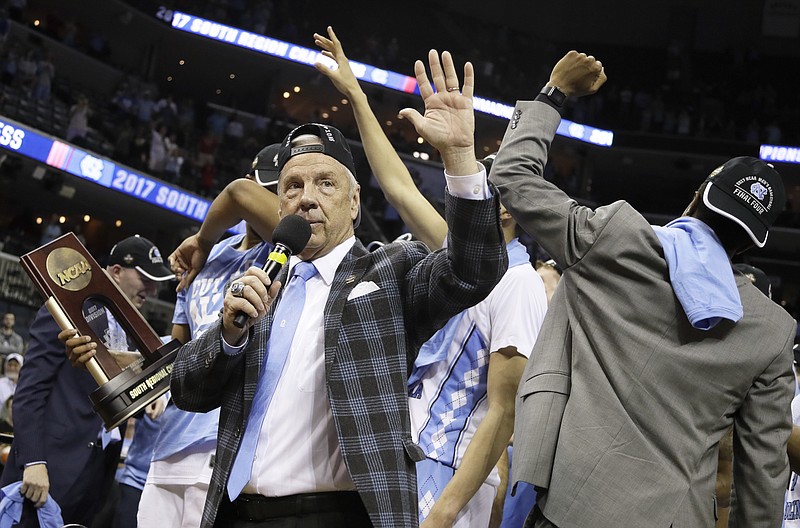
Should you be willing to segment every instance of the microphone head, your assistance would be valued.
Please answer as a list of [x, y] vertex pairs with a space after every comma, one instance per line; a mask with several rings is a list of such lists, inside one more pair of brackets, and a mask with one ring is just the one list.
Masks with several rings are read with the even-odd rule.
[[279, 243], [285, 246], [290, 250], [292, 254], [298, 254], [304, 250], [309, 240], [312, 233], [310, 224], [300, 216], [296, 215], [289, 215], [281, 219], [273, 231], [272, 238], [275, 244]]

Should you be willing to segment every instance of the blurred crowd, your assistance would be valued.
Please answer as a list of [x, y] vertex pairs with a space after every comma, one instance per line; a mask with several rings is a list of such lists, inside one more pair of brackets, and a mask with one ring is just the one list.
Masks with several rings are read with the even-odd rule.
[[7, 312], [3, 314], [2, 325], [0, 329], [0, 473], [8, 455], [8, 446], [11, 442], [2, 437], [2, 433], [13, 433], [13, 427], [12, 404], [20, 369], [23, 365], [25, 352], [27, 344], [15, 330], [16, 318], [14, 312]]
[[[230, 107], [215, 107], [188, 94], [175, 94], [132, 73], [111, 93], [88, 95], [66, 84], [63, 89], [47, 46], [11, 40], [5, 43], [1, 54], [3, 85], [17, 88], [33, 99], [65, 98], [64, 104], [69, 108], [64, 136], [79, 145], [88, 138], [88, 145], [115, 159], [206, 196], [214, 195], [228, 182], [239, 175], [259, 146], [282, 137], [292, 122], [279, 107], [270, 108], [268, 116], [238, 100]], [[636, 62], [637, 70], [619, 68], [605, 92], [586, 102], [579, 100], [567, 109], [566, 118], [618, 131], [774, 144], [798, 143], [800, 109], [795, 92], [771, 81], [767, 73], [779, 59], [760, 56], [754, 49], [737, 49], [714, 57], [696, 52], [677, 39], [665, 49], [656, 51], [631, 48], [600, 49], [607, 65]], [[556, 44], [505, 26], [486, 24], [452, 12], [458, 31], [475, 36], [453, 52], [475, 62], [479, 95], [507, 103], [545, 81], [546, 71], [531, 74], [513, 66], [523, 61], [529, 64], [548, 64], [562, 52]], [[295, 2], [264, 0], [252, 4], [239, 0], [209, 0], [201, 3], [176, 0], [170, 8], [290, 42], [307, 45], [308, 36], [319, 27], [314, 17], [290, 17], [302, 7]], [[412, 35], [404, 35], [402, 46], [397, 36], [369, 30], [363, 38], [353, 41], [352, 56], [362, 62], [406, 74], [415, 59], [425, 54]], [[80, 25], [66, 13], [55, 12], [38, 23], [36, 29], [95, 58], [130, 72], [130, 65], [114, 64], [113, 50], [101, 30]], [[408, 153], [419, 147], [397, 134], [390, 137], [399, 151]], [[23, 10], [15, 9], [13, 18], [30, 25]], [[359, 18], [360, 27], [381, 27]]]

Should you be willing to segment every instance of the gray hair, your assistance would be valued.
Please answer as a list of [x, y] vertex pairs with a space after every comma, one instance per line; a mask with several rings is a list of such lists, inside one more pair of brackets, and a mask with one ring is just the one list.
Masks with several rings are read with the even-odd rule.
[[[293, 148], [307, 145], [322, 144], [321, 138], [313, 134], [302, 134], [292, 140], [289, 148]], [[358, 187], [358, 183], [353, 173], [345, 166], [336, 160], [342, 167], [344, 169], [349, 181], [350, 186], [349, 191], [349, 198], [353, 198]], [[278, 185], [278, 194], [280, 194], [280, 185]], [[280, 182], [280, 173], [278, 181]]]

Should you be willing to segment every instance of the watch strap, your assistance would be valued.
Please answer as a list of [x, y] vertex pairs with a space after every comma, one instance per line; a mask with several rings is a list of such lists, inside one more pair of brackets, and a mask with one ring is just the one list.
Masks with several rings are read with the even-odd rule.
[[567, 97], [565, 93], [561, 89], [556, 86], [545, 85], [537, 96], [536, 100], [547, 102], [558, 108], [562, 108]]

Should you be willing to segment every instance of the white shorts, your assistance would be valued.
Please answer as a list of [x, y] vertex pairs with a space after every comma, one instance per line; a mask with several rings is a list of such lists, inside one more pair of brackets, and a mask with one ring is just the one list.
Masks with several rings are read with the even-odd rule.
[[184, 456], [180, 455], [152, 463], [140, 501], [137, 517], [138, 528], [196, 528], [200, 526], [206, 497], [209, 487], [212, 469], [210, 462], [213, 452], [195, 453]]
[[496, 495], [496, 486], [484, 482], [472, 498], [462, 509], [457, 516], [453, 528], [465, 528], [488, 527], [491, 515], [493, 503]]

